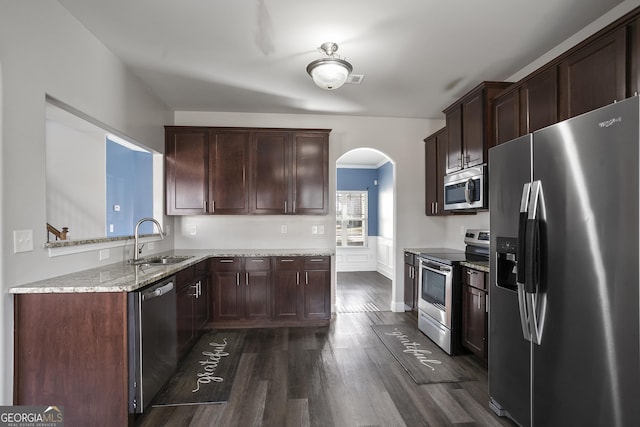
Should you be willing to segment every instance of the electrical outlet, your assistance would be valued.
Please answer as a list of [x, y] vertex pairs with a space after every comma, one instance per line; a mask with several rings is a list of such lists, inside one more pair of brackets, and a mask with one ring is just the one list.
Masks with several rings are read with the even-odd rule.
[[281, 234], [286, 234], [288, 230], [287, 229], [287, 225], [281, 225]]
[[318, 234], [318, 227], [317, 225], [313, 225], [311, 228], [311, 230], [312, 228], [311, 233], [314, 235]]
[[322, 234], [321, 235], [325, 233], [324, 226], [325, 225], [318, 225], [318, 234]]
[[110, 258], [110, 250], [108, 249], [104, 249], [99, 251], [99, 260], [101, 261]]
[[26, 252], [33, 251], [33, 230], [14, 230], [14, 253]]

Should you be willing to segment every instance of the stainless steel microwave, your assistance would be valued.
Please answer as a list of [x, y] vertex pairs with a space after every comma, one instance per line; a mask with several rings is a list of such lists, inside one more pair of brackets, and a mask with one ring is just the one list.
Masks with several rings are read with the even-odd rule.
[[474, 166], [476, 167], [467, 168], [445, 176], [444, 181], [444, 210], [464, 210], [468, 209], [479, 210], [488, 208], [487, 181], [487, 169], [486, 165]]

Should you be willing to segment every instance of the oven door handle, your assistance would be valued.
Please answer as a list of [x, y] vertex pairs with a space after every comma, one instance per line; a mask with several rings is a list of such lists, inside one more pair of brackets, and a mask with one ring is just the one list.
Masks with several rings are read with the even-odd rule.
[[437, 264], [429, 263], [422, 261], [421, 262], [421, 267], [438, 274], [448, 274], [452, 271], [450, 267], [446, 266], [442, 266]]

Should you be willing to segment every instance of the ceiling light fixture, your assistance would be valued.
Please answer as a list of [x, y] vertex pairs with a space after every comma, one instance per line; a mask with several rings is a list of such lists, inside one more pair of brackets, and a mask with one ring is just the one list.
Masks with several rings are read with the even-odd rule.
[[315, 84], [322, 89], [333, 90], [342, 86], [353, 69], [352, 65], [345, 60], [338, 57], [335, 53], [338, 49], [338, 44], [331, 42], [325, 42], [319, 47], [319, 51], [323, 51], [328, 57], [315, 60], [308, 64], [306, 69], [308, 73], [312, 78]]

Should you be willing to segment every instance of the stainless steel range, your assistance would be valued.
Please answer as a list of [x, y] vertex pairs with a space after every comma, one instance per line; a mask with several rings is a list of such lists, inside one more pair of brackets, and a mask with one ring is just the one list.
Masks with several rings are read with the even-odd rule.
[[461, 338], [462, 304], [460, 273], [460, 263], [464, 261], [479, 262], [488, 262], [489, 256], [489, 230], [474, 230], [466, 231], [465, 240], [466, 247], [465, 251], [445, 248], [432, 248], [422, 250], [419, 255], [418, 310], [418, 328], [451, 356], [461, 352]]

